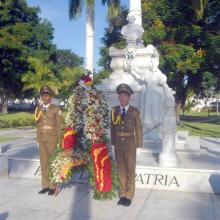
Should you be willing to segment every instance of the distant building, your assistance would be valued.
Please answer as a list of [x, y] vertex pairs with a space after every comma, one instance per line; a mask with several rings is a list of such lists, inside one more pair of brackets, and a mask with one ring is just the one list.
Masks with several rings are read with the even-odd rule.
[[220, 98], [213, 97], [205, 98], [199, 98], [195, 96], [193, 96], [188, 100], [190, 101], [186, 101], [186, 104], [190, 104], [189, 103], [192, 105], [191, 110], [193, 111], [202, 112], [200, 111], [204, 110], [208, 108], [211, 111], [217, 111], [218, 113], [220, 106]]

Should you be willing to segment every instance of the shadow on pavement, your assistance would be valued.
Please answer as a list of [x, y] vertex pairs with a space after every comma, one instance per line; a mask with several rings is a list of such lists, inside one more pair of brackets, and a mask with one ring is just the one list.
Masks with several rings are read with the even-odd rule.
[[218, 194], [220, 194], [220, 175], [218, 174], [212, 174], [209, 179], [209, 181], [213, 191], [213, 193]]
[[0, 213], [0, 220], [6, 220], [8, 218], [9, 214], [8, 212], [3, 212], [5, 213]]

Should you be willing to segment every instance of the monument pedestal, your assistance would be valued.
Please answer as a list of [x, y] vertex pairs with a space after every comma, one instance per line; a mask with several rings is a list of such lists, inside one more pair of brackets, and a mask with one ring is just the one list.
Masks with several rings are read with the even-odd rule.
[[[142, 149], [140, 153], [137, 155], [136, 178], [136, 188], [140, 188], [175, 191], [209, 193], [211, 192], [220, 193], [220, 151], [217, 145], [210, 144], [208, 146], [206, 141], [205, 144], [206, 148], [202, 148], [200, 155], [184, 154], [181, 150], [177, 150], [178, 158], [178, 163], [174, 168], [162, 167], [158, 164], [159, 157], [159, 153], [152, 153], [151, 149]], [[34, 178], [41, 179], [41, 174], [39, 168], [40, 164], [38, 156], [38, 152], [37, 147], [27, 147], [10, 150], [10, 153], [5, 152], [5, 154], [0, 156], [0, 169], [2, 169], [1, 159], [4, 157], [4, 164], [8, 164], [8, 174], [4, 172], [4, 176], [21, 178]], [[72, 182], [87, 183], [87, 174], [83, 169], [81, 172], [74, 174]], [[31, 150], [32, 154], [29, 154]]]
[[[189, 132], [187, 131], [177, 131], [176, 136], [175, 144], [175, 148], [177, 155], [190, 155], [194, 156], [196, 155], [200, 155], [200, 137], [196, 136], [189, 136]], [[162, 150], [162, 141], [158, 140], [146, 139], [144, 141], [144, 146], [142, 150], [141, 148], [141, 153], [149, 155], [150, 154], [160, 154]]]
[[166, 167], [166, 168], [158, 166], [158, 155], [143, 154], [137, 155], [136, 178], [136, 187], [141, 188], [161, 190], [180, 191], [184, 192], [207, 193], [220, 193], [220, 158], [212, 157], [208, 153], [201, 155], [190, 155], [178, 154], [178, 166], [170, 168]]

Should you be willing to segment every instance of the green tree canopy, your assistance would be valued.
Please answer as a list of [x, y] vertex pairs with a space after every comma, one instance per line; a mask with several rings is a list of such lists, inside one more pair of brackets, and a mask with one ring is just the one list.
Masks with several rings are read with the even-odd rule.
[[[71, 89], [77, 78], [82, 71], [82, 67], [83, 59], [78, 56], [70, 50], [65, 50], [57, 49], [55, 45], [52, 43], [54, 29], [49, 21], [40, 19], [38, 15], [40, 9], [36, 7], [29, 7], [25, 0], [0, 0], [0, 98], [1, 102], [0, 107], [0, 112], [7, 110], [7, 103], [9, 98], [32, 96], [36, 96], [39, 90], [42, 85], [51, 85], [57, 94], [60, 89], [60, 96], [68, 95], [66, 91], [71, 92]], [[71, 74], [67, 78], [67, 72]]]
[[30, 67], [27, 73], [23, 74], [21, 78], [21, 79], [24, 84], [23, 91], [29, 90], [33, 90], [35, 96], [37, 96], [39, 93], [41, 87], [45, 85], [47, 85], [51, 87], [56, 95], [58, 94], [58, 88], [60, 88], [61, 84], [61, 82], [57, 79], [55, 75], [52, 71], [52, 69], [50, 65], [45, 63], [37, 58], [30, 57], [29, 59], [28, 57], [29, 67]]
[[25, 0], [1, 0], [0, 3], [0, 94], [1, 102], [0, 111], [6, 111], [7, 103], [8, 99], [19, 96], [22, 90], [23, 84], [21, 80], [21, 77], [29, 68], [28, 56], [33, 56], [40, 57], [46, 59], [49, 57], [51, 52], [55, 50], [55, 47], [52, 43], [53, 35], [53, 31], [52, 27], [50, 23], [46, 21], [41, 22], [38, 16], [39, 8], [33, 7], [28, 6]]

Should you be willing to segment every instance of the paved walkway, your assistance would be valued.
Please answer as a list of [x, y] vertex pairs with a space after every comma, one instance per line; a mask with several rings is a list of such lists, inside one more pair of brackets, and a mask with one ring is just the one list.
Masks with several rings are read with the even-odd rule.
[[111, 201], [101, 202], [92, 199], [92, 194], [87, 184], [69, 185], [67, 188], [63, 189], [57, 197], [51, 197], [47, 195], [40, 195], [37, 193], [40, 188], [40, 181], [38, 180], [28, 179], [4, 178], [0, 180], [0, 220], [74, 220], [104, 220], [108, 219], [115, 220], [131, 220], [135, 219], [140, 220], [159, 220], [163, 219], [170, 220], [220, 220], [220, 195], [208, 194], [179, 193], [177, 192], [160, 191], [141, 189], [137, 189], [136, 194], [131, 207], [122, 207], [117, 205], [117, 198]]
[[22, 129], [10, 129], [6, 130], [0, 130], [0, 136], [7, 136], [18, 137], [19, 139], [1, 142], [0, 143], [0, 154], [2, 153], [10, 156], [26, 158], [38, 159], [39, 158], [37, 145], [36, 138], [36, 129], [30, 129], [26, 130]]

